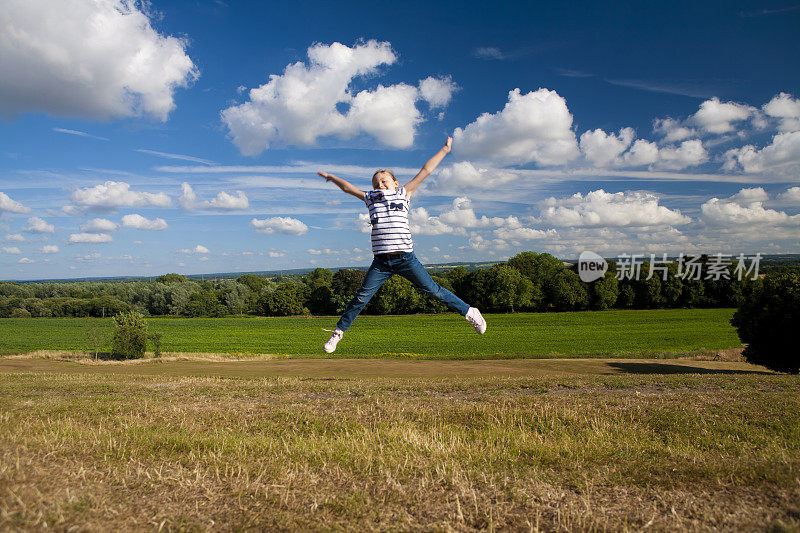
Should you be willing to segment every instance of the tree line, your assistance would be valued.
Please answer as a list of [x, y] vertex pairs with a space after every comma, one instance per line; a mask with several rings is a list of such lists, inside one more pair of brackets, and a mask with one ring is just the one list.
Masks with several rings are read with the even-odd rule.
[[[134, 311], [147, 315], [194, 317], [219, 317], [235, 315], [282, 316], [309, 314], [330, 315], [341, 313], [363, 281], [366, 271], [355, 269], [330, 270], [318, 268], [302, 276], [267, 278], [248, 273], [235, 279], [194, 281], [178, 274], [166, 274], [152, 281], [122, 282], [14, 283], [0, 281], [0, 317], [89, 317], [112, 316], [121, 312]], [[433, 277], [440, 284], [474, 306], [488, 312], [602, 310], [614, 308], [639, 309], [694, 307], [738, 307], [762, 280], [737, 279], [731, 266], [725, 279], [686, 279], [678, 276], [679, 265], [673, 262], [666, 265], [668, 275], [663, 280], [660, 273], [647, 279], [649, 262], [642, 263], [640, 279], [617, 279], [616, 263], [610, 262], [604, 277], [590, 283], [582, 282], [574, 266], [568, 266], [548, 253], [523, 252], [506, 261], [483, 269], [454, 268]], [[438, 313], [448, 311], [443, 304], [419, 292], [404, 278], [394, 275], [370, 301], [364, 312], [370, 314]]]

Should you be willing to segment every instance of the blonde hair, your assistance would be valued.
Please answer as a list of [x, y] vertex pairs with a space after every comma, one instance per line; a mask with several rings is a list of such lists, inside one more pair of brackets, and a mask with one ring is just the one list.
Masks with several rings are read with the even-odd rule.
[[373, 174], [372, 180], [372, 184], [374, 188], [375, 186], [375, 179], [379, 173], [386, 173], [390, 175], [394, 181], [395, 183], [399, 184], [398, 180], [397, 179], [391, 171], [386, 169], [382, 169], [377, 171]]

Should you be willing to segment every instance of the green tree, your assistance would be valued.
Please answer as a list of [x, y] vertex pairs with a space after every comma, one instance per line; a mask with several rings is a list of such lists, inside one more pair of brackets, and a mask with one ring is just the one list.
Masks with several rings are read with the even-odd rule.
[[561, 311], [578, 310], [587, 309], [589, 302], [589, 298], [588, 293], [578, 274], [570, 270], [564, 269], [556, 275], [552, 284], [553, 304], [556, 310]]
[[535, 286], [532, 281], [515, 268], [507, 264], [495, 264], [488, 270], [485, 281], [487, 285], [486, 298], [487, 310], [495, 312], [513, 312], [533, 307], [534, 296], [538, 296], [537, 300], [541, 300], [541, 289]]
[[795, 374], [800, 373], [800, 353], [797, 349], [796, 334], [797, 327], [800, 322], [800, 275], [796, 271], [766, 275], [762, 283], [753, 284], [752, 289], [745, 291], [742, 303], [730, 322], [736, 327], [741, 341], [748, 344], [743, 353], [748, 362], [765, 366], [773, 370]]
[[156, 283], [173, 283], [177, 282], [179, 283], [188, 281], [187, 280], [186, 276], [175, 273], [167, 273], [169, 274], [162, 275], [156, 278]]
[[121, 313], [113, 317], [114, 325], [114, 335], [112, 343], [112, 355], [117, 358], [142, 358], [146, 350], [147, 334], [147, 325], [142, 314], [132, 311]]
[[614, 306], [619, 296], [619, 281], [617, 280], [615, 272], [610, 270], [605, 272], [603, 277], [589, 284], [590, 304], [590, 308], [594, 310], [605, 310]]
[[351, 269], [341, 269], [334, 274], [331, 282], [332, 300], [336, 313], [342, 313], [349, 302], [353, 297], [363, 282], [366, 272], [361, 270]]

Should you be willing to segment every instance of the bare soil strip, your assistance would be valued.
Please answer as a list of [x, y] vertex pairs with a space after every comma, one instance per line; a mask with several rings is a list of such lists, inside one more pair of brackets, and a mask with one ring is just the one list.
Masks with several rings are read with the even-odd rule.
[[249, 378], [278, 377], [343, 378], [495, 377], [522, 377], [526, 376], [588, 374], [595, 375], [636, 374], [773, 374], [763, 367], [742, 362], [704, 361], [689, 359], [560, 359], [475, 360], [471, 361], [366, 359], [271, 359], [216, 361], [210, 360], [168, 360], [152, 359], [133, 361], [95, 363], [89, 360], [73, 361], [53, 360], [25, 357], [2, 357], [0, 361], [0, 372], [45, 372], [136, 375], [211, 376]]

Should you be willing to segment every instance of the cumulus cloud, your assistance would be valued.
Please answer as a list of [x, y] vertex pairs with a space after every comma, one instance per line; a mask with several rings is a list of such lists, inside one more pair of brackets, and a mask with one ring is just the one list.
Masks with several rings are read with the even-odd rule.
[[143, 230], [159, 231], [166, 229], [168, 226], [164, 219], [158, 218], [150, 220], [138, 214], [130, 214], [123, 216], [121, 221], [123, 226]]
[[536, 91], [523, 94], [518, 88], [509, 92], [508, 101], [502, 110], [494, 114], [485, 113], [463, 128], [456, 128], [454, 132], [454, 153], [468, 155], [475, 159], [488, 159], [504, 164], [523, 164], [533, 162], [543, 166], [561, 165], [578, 157], [579, 152], [572, 126], [572, 117], [563, 98], [557, 92], [542, 88]]
[[707, 151], [699, 139], [683, 141], [679, 146], [666, 146], [658, 150], [658, 160], [654, 163], [654, 167], [660, 169], [679, 170], [691, 166], [699, 165], [705, 162], [709, 159]]
[[720, 199], [715, 197], [702, 204], [701, 209], [704, 221], [714, 226], [738, 226], [761, 225], [784, 226], [800, 226], [800, 215], [791, 216], [784, 212], [764, 208], [762, 203], [768, 199], [768, 195], [761, 187], [757, 188], [743, 189], [729, 198]]
[[506, 219], [495, 217], [490, 218], [483, 215], [479, 218], [476, 216], [470, 199], [466, 197], [459, 197], [453, 200], [452, 209], [445, 211], [440, 214], [439, 219], [446, 224], [462, 228], [499, 227], [506, 223]]
[[542, 221], [555, 226], [582, 227], [640, 227], [689, 224], [692, 219], [681, 214], [679, 210], [672, 210], [659, 204], [659, 196], [643, 191], [635, 191], [612, 193], [600, 189], [589, 193], [584, 196], [579, 192], [567, 198], [557, 199], [552, 197], [545, 200], [541, 215]]
[[58, 246], [56, 245], [45, 245], [38, 251], [43, 254], [48, 254], [57, 253], [60, 251]]
[[792, 97], [791, 95], [782, 92], [774, 97], [766, 104], [761, 108], [768, 116], [779, 119], [778, 129], [782, 132], [800, 131], [800, 100]]
[[68, 242], [73, 244], [82, 243], [105, 243], [112, 242], [113, 238], [109, 234], [101, 233], [90, 233], [82, 232], [84, 233], [71, 234], [69, 237]]
[[800, 205], [800, 187], [791, 187], [784, 192], [778, 195], [777, 200], [782, 203], [787, 204], [796, 205]]
[[0, 99], [0, 113], [13, 116], [27, 111], [42, 111], [49, 114], [86, 117], [100, 119], [145, 115], [164, 121], [175, 106], [173, 95], [176, 88], [185, 87], [198, 76], [198, 71], [186, 51], [186, 40], [159, 34], [151, 25], [150, 15], [138, 3], [128, 0], [62, 0], [55, 2], [44, 0], [5, 0], [0, 15]]
[[22, 253], [20, 249], [17, 247], [3, 247], [3, 252], [9, 254], [18, 255]]
[[19, 258], [18, 263], [25, 264], [30, 264], [36, 262], [26, 257], [24, 257], [20, 259]]
[[580, 140], [580, 148], [587, 160], [598, 167], [607, 167], [620, 161], [620, 156], [631, 144], [635, 136], [635, 132], [632, 128], [629, 127], [620, 129], [619, 136], [612, 133], [607, 134], [601, 129], [586, 132], [581, 135]]
[[52, 234], [56, 231], [54, 225], [49, 224], [41, 218], [37, 217], [28, 218], [28, 222], [27, 226], [22, 230], [30, 233], [45, 233]]
[[[421, 207], [409, 211], [409, 226], [412, 234], [421, 235], [434, 235], [451, 234], [466, 235], [466, 231], [462, 228], [453, 227], [441, 221], [439, 217], [431, 216], [425, 208]], [[365, 215], [364, 223], [366, 223], [365, 232], [369, 232], [372, 228], [369, 224], [369, 217]]]
[[118, 230], [118, 224], [108, 219], [96, 218], [86, 222], [79, 227], [82, 232], [93, 233], [112, 232]]
[[494, 230], [494, 234], [497, 238], [509, 241], [519, 240], [523, 241], [528, 240], [535, 240], [554, 237], [558, 233], [553, 228], [545, 231], [528, 227], [502, 227]]
[[404, 148], [412, 146], [417, 124], [423, 119], [415, 103], [422, 98], [433, 108], [446, 106], [455, 87], [449, 78], [427, 78], [420, 82], [420, 88], [403, 83], [353, 93], [351, 87], [355, 79], [376, 73], [380, 66], [394, 64], [397, 58], [389, 43], [371, 40], [349, 47], [337, 42], [329, 45], [317, 43], [307, 49], [308, 63], [298, 62], [286, 66], [282, 75], [272, 74], [268, 82], [248, 92], [249, 101], [224, 109], [220, 115], [234, 143], [244, 155], [256, 155], [274, 144], [313, 146], [319, 137], [334, 136], [345, 140], [361, 133], [373, 136], [380, 142], [393, 148]]
[[78, 206], [101, 208], [134, 207], [144, 207], [148, 206], [165, 207], [171, 205], [171, 200], [165, 193], [157, 193], [139, 192], [131, 190], [129, 184], [125, 182], [106, 181], [105, 183], [94, 186], [76, 190], [71, 195], [71, 201]]
[[444, 77], [427, 77], [419, 82], [419, 93], [421, 98], [427, 102], [432, 109], [441, 108], [448, 105], [452, 97], [453, 93], [457, 90], [457, 86], [453, 81], [449, 75]]
[[206, 247], [202, 245], [196, 245], [196, 247], [192, 249], [183, 249], [179, 250], [180, 253], [189, 254], [207, 254], [211, 251]]
[[702, 103], [699, 110], [688, 120], [693, 124], [698, 126], [703, 131], [714, 134], [722, 134], [731, 132], [735, 130], [734, 122], [739, 122], [749, 118], [757, 111], [754, 107], [733, 102], [722, 102], [716, 97]]
[[472, 162], [463, 161], [441, 169], [432, 179], [433, 189], [444, 191], [463, 191], [467, 189], [490, 189], [513, 181], [519, 177], [513, 170], [477, 167]]
[[30, 208], [26, 207], [19, 202], [13, 200], [8, 196], [4, 193], [0, 192], [0, 213], [4, 212], [17, 213], [21, 214], [30, 212]]
[[618, 134], [607, 133], [601, 129], [586, 132], [580, 136], [580, 149], [587, 161], [597, 168], [618, 167], [631, 167], [648, 165], [654, 169], [664, 169], [677, 170], [701, 164], [708, 160], [708, 154], [700, 139], [683, 141], [679, 146], [671, 145], [660, 147], [655, 143], [641, 139], [634, 141], [635, 133], [632, 128], [622, 128]]
[[670, 118], [663, 119], [655, 119], [653, 128], [654, 132], [662, 134], [664, 142], [679, 142], [696, 136], [697, 134], [696, 130], [688, 127], [681, 122], [681, 121]]
[[25, 242], [26, 240], [24, 236], [20, 234], [7, 234], [4, 239], [8, 242]]
[[773, 138], [771, 144], [759, 150], [754, 145], [746, 145], [740, 148], [732, 149], [725, 153], [726, 161], [723, 168], [730, 170], [742, 169], [748, 174], [790, 165], [800, 164], [800, 131], [791, 131], [776, 134]]
[[249, 200], [243, 191], [237, 190], [235, 196], [224, 191], [219, 192], [216, 197], [210, 200], [198, 201], [196, 195], [191, 187], [188, 183], [184, 182], [181, 187], [182, 193], [178, 200], [179, 205], [186, 210], [204, 209], [221, 210], [239, 210], [249, 208]]
[[290, 217], [274, 217], [261, 220], [253, 218], [250, 223], [257, 233], [272, 234], [276, 232], [297, 236], [305, 234], [308, 230], [308, 226], [301, 221]]

